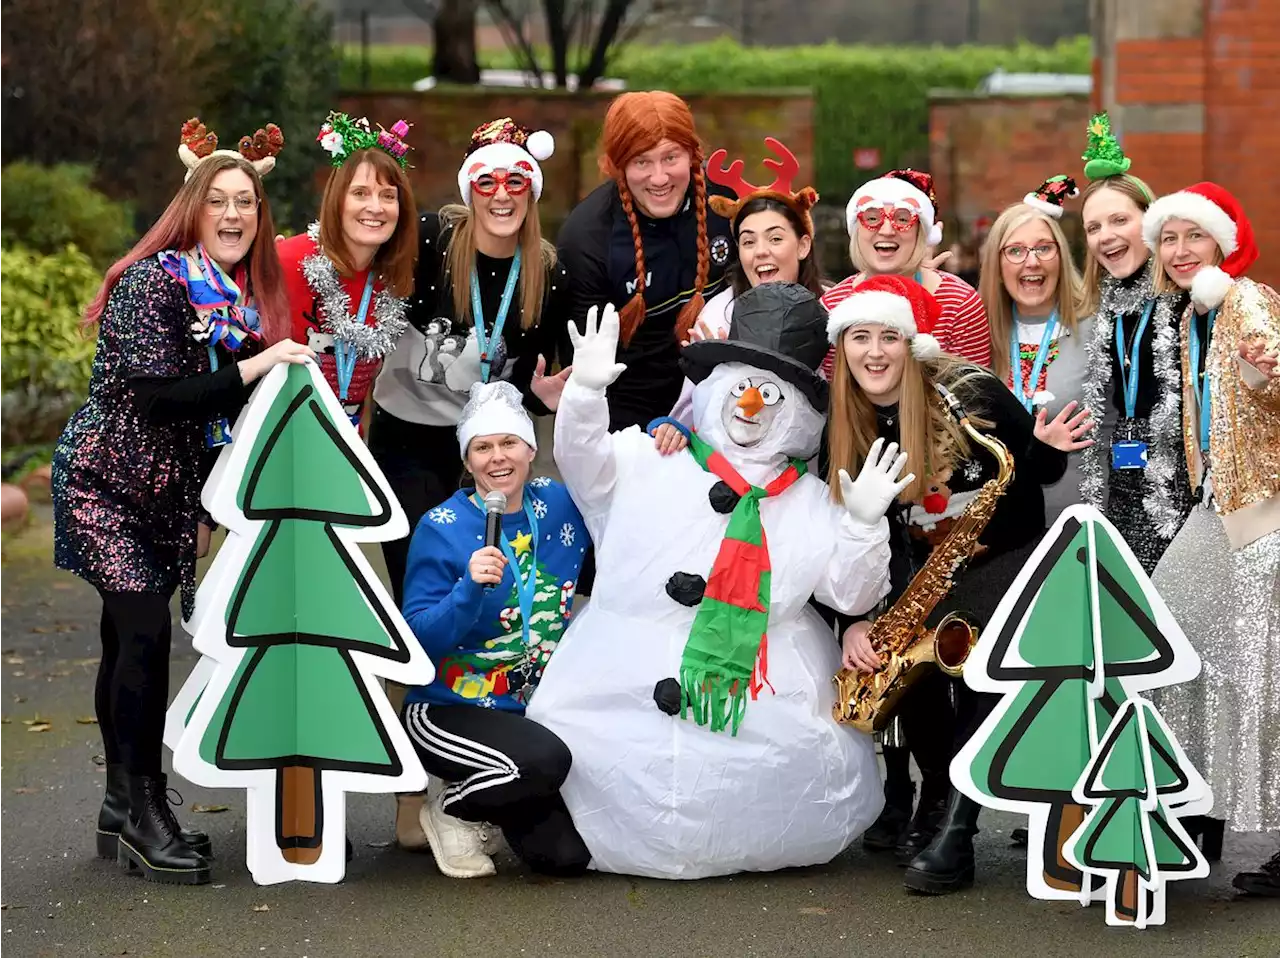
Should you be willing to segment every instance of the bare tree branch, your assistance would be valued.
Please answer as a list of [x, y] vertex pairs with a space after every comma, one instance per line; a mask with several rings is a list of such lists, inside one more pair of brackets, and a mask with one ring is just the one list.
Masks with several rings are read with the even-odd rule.
[[525, 35], [522, 22], [507, 6], [504, 0], [486, 0], [486, 4], [503, 30], [508, 47], [522, 62], [522, 69], [532, 74], [537, 86], [541, 86], [542, 71], [535, 50]]

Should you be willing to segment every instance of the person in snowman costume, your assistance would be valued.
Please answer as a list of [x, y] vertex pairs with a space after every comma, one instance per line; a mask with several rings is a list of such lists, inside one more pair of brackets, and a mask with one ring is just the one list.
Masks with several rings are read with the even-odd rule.
[[833, 504], [822, 481], [805, 470], [822, 437], [828, 387], [817, 371], [826, 351], [826, 313], [810, 291], [796, 284], [774, 283], [752, 289], [739, 298], [729, 338], [693, 343], [682, 352], [682, 367], [695, 386], [689, 449], [666, 458], [638, 426], [610, 434], [606, 391], [625, 367], [616, 361], [619, 321], [613, 306], [589, 312], [583, 333], [570, 326], [575, 356], [556, 419], [555, 460], [596, 546], [598, 567], [593, 598], [567, 631], [527, 712], [568, 744], [574, 763], [561, 793], [599, 871], [684, 879], [825, 863], [845, 849], [877, 817], [883, 802], [872, 739], [833, 721], [834, 677], [841, 655], [830, 629], [807, 602], [810, 596], [850, 614], [869, 610], [887, 592], [889, 551], [885, 511], [912, 476], [898, 478], [906, 462], [894, 445], [875, 449], [856, 481], [844, 476], [846, 507]]

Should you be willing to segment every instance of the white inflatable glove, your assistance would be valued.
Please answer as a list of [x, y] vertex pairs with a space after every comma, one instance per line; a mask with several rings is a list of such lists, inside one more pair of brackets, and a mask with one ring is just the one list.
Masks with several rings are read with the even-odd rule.
[[891, 504], [916, 477], [912, 473], [898, 481], [899, 476], [907, 461], [906, 453], [898, 455], [898, 443], [892, 443], [884, 450], [884, 439], [876, 439], [855, 482], [844, 469], [839, 470], [840, 485], [845, 510], [854, 521], [867, 525], [875, 525], [885, 514]]
[[584, 333], [579, 333], [574, 322], [568, 322], [568, 331], [574, 350], [570, 381], [591, 389], [603, 390], [613, 383], [626, 368], [625, 364], [615, 362], [620, 328], [619, 316], [612, 304], [606, 304], [597, 324], [598, 308], [593, 306], [587, 312]]

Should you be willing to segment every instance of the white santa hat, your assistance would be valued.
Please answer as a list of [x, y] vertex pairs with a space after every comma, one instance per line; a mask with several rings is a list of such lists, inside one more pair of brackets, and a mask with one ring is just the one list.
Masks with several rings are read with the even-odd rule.
[[908, 206], [915, 209], [924, 228], [923, 233], [927, 246], [937, 246], [942, 241], [942, 227], [935, 223], [937, 212], [932, 176], [928, 173], [907, 169], [892, 171], [884, 176], [867, 182], [857, 189], [846, 206], [846, 227], [851, 238], [855, 235], [858, 212], [869, 207], [882, 207], [886, 202], [898, 206]]
[[555, 146], [554, 139], [548, 131], [531, 131], [517, 124], [507, 116], [484, 124], [475, 130], [457, 177], [458, 187], [464, 203], [469, 206], [471, 202], [471, 184], [478, 177], [496, 170], [521, 171], [530, 176], [534, 200], [540, 199], [543, 186], [543, 174], [539, 163], [553, 156]]
[[942, 354], [941, 346], [932, 333], [941, 314], [941, 306], [933, 295], [912, 279], [894, 274], [867, 276], [850, 295], [829, 311], [827, 328], [829, 342], [835, 346], [846, 329], [863, 325], [879, 325], [895, 329], [910, 341], [912, 354], [918, 361], [936, 358]]
[[473, 384], [457, 427], [457, 432], [461, 455], [465, 461], [470, 443], [474, 438], [482, 436], [513, 435], [523, 440], [536, 452], [537, 444], [534, 425], [524, 406], [520, 392], [510, 382], [500, 381]]
[[1171, 218], [1191, 221], [1209, 233], [1221, 250], [1224, 260], [1221, 266], [1203, 266], [1193, 277], [1191, 292], [1193, 302], [1206, 309], [1213, 309], [1221, 305], [1236, 278], [1242, 275], [1257, 259], [1259, 254], [1252, 227], [1239, 202], [1229, 191], [1212, 182], [1201, 182], [1155, 200], [1143, 216], [1143, 236], [1146, 245], [1153, 253], [1157, 253], [1162, 229]]

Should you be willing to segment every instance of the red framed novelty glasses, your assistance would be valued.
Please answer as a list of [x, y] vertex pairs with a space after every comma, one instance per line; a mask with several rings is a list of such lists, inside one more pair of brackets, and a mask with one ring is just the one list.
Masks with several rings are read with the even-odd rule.
[[871, 206], [858, 211], [857, 218], [861, 225], [872, 232], [878, 231], [887, 216], [895, 232], [904, 232], [915, 226], [919, 220], [919, 214], [908, 207], [895, 207], [888, 210], [877, 206]]
[[532, 185], [531, 177], [522, 172], [514, 170], [510, 171], [495, 171], [479, 175], [472, 182], [472, 190], [482, 196], [491, 197], [496, 194], [500, 186], [505, 188], [508, 195], [517, 196], [527, 192]]

